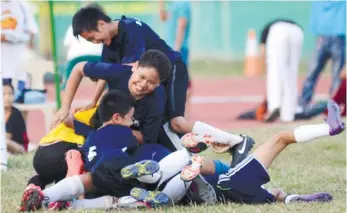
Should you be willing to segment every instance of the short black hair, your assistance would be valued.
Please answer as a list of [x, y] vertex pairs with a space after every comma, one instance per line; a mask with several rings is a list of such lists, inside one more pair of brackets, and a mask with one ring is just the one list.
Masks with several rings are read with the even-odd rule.
[[84, 32], [98, 31], [97, 24], [100, 20], [107, 22], [105, 23], [109, 23], [113, 20], [108, 16], [101, 10], [96, 7], [90, 6], [89, 6], [81, 8], [79, 11], [77, 11], [73, 17], [72, 22], [73, 34], [76, 38], [77, 36]]
[[123, 91], [119, 90], [111, 90], [103, 97], [97, 109], [99, 120], [102, 123], [109, 121], [115, 113], [118, 113], [123, 117], [128, 113], [134, 105], [135, 103], [135, 99], [129, 94]]
[[95, 2], [91, 3], [85, 6], [86, 7], [91, 8], [89, 7], [95, 8], [99, 10], [104, 13], [105, 13], [105, 12], [102, 6], [99, 4]]
[[3, 80], [3, 87], [7, 86], [11, 88], [12, 92], [14, 92], [14, 88], [12, 84], [13, 83], [4, 82]]
[[172, 67], [172, 65], [170, 61], [166, 55], [160, 51], [156, 50], [148, 50], [142, 54], [138, 62], [138, 66], [141, 67], [146, 67], [150, 68], [152, 67], [156, 69], [161, 82], [165, 81], [171, 73]]

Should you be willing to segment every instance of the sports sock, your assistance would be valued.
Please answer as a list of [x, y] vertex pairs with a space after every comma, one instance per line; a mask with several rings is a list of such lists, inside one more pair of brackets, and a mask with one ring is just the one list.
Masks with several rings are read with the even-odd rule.
[[187, 190], [190, 186], [192, 182], [193, 181], [185, 182], [180, 178], [180, 174], [178, 174], [168, 182], [165, 187], [162, 191], [165, 194], [170, 197], [172, 203], [174, 204], [178, 202], [183, 198], [186, 193]]
[[194, 123], [193, 130], [192, 130], [194, 134], [202, 135], [210, 135], [211, 137], [211, 141], [225, 144], [229, 144], [231, 148], [232, 147], [237, 144], [243, 141], [243, 139], [241, 136], [232, 134], [221, 130], [202, 122], [198, 121]]
[[92, 199], [75, 200], [71, 203], [72, 205], [70, 206], [74, 209], [90, 209], [103, 208], [107, 209], [112, 207], [113, 201], [114, 203], [115, 198], [111, 196], [103, 196], [98, 198]]
[[294, 129], [294, 135], [296, 142], [300, 143], [305, 142], [306, 142], [325, 136], [329, 136], [329, 134], [330, 128], [328, 124], [318, 124], [314, 125], [305, 125], [299, 126]]
[[149, 183], [155, 183], [159, 181], [160, 179], [160, 181], [159, 185], [168, 179], [172, 177], [182, 170], [189, 162], [191, 158], [190, 154], [188, 153], [186, 149], [181, 149], [170, 154], [164, 158], [159, 162], [160, 169], [161, 170], [151, 175], [145, 175], [138, 178], [137, 178], [140, 182]]
[[43, 189], [44, 196], [48, 198], [43, 201], [43, 205], [44, 204], [57, 201], [68, 201], [73, 199], [84, 194], [84, 187], [82, 182], [79, 176], [71, 176], [73, 177], [68, 177], [60, 181], [56, 184], [44, 190]]
[[287, 204], [291, 203], [291, 200], [296, 197], [300, 195], [294, 194], [289, 194], [291, 195], [287, 195], [284, 200], [284, 203]]

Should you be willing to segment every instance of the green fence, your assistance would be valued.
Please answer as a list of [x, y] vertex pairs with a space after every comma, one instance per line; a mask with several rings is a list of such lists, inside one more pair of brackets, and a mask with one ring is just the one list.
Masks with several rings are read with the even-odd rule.
[[[305, 29], [305, 37], [303, 51], [303, 57], [307, 58], [312, 50], [314, 42], [314, 36], [310, 33], [309, 26], [309, 19], [311, 6], [311, 2], [266, 2], [244, 1], [206, 1], [200, 2], [192, 1], [192, 21], [191, 40], [190, 47], [193, 58], [243, 59], [248, 29], [253, 28], [257, 30], [258, 37], [262, 28], [265, 24], [273, 19], [282, 17], [286, 18], [290, 18], [298, 22]], [[165, 38], [165, 25], [159, 20], [158, 13], [158, 2], [117, 1], [111, 2], [100, 2], [108, 14], [114, 18], [118, 18], [123, 14], [129, 16], [136, 17], [144, 21], [148, 24], [160, 35]], [[73, 15], [80, 6], [80, 2], [55, 2], [54, 10], [55, 14], [56, 32], [59, 61], [64, 62], [66, 51], [63, 46], [63, 41], [66, 30], [70, 24]], [[41, 16], [46, 17], [46, 5], [41, 3], [40, 8]]]

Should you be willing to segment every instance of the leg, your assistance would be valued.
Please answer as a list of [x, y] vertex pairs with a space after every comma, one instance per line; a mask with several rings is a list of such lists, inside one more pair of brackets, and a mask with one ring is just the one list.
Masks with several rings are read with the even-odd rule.
[[332, 66], [332, 84], [330, 90], [330, 94], [334, 94], [333, 93], [338, 87], [341, 81], [340, 78], [340, 74], [345, 63], [345, 44], [346, 46], [345, 40], [345, 36], [336, 36], [332, 38], [332, 44], [331, 48], [332, 60], [333, 65]]
[[21, 210], [24, 211], [37, 210], [51, 202], [60, 201], [68, 201], [79, 196], [83, 195], [86, 191], [91, 190], [92, 186], [92, 182], [90, 173], [88, 173], [83, 175], [70, 177], [64, 179], [51, 187], [48, 188], [43, 191], [39, 188], [35, 187], [27, 190], [24, 193], [21, 206]]
[[329, 202], [332, 200], [332, 196], [330, 194], [326, 193], [317, 193], [304, 195], [288, 194], [283, 190], [278, 188], [274, 188], [268, 190], [276, 199], [277, 202], [283, 202], [286, 204], [294, 203], [307, 202]]
[[182, 134], [193, 132], [202, 135], [211, 135], [211, 140], [222, 143], [230, 143], [232, 146], [241, 142], [242, 141], [242, 137], [228, 133], [222, 131], [204, 123], [200, 122], [189, 122], [184, 118], [186, 98], [186, 94], [188, 85], [188, 74], [186, 66], [183, 62], [178, 62], [174, 65], [172, 75], [169, 79], [166, 86], [168, 94], [168, 99], [167, 103], [170, 122], [170, 128], [176, 133], [184, 133]]
[[274, 25], [269, 33], [268, 38], [266, 45], [266, 51], [267, 73], [266, 78], [267, 84], [267, 88], [266, 96], [267, 101], [268, 113], [265, 117], [265, 121], [270, 122], [275, 120], [279, 115], [279, 109], [281, 106], [281, 96], [282, 92], [283, 84], [281, 76], [286, 67], [286, 63], [288, 46], [286, 37], [283, 33], [284, 28], [280, 25]]
[[268, 169], [275, 158], [289, 145], [295, 143], [307, 142], [318, 138], [331, 135], [335, 135], [341, 133], [345, 128], [340, 116], [340, 111], [338, 105], [332, 101], [328, 101], [328, 112], [327, 123], [315, 125], [306, 125], [300, 126], [294, 129], [294, 131], [286, 131], [279, 133], [266, 142], [256, 149], [252, 155], [267, 169]]
[[329, 53], [329, 38], [325, 37], [318, 37], [317, 40], [315, 49], [309, 70], [308, 76], [307, 77], [304, 83], [301, 96], [299, 100], [299, 105], [305, 108], [312, 98], [315, 86], [317, 82], [318, 78], [326, 63], [330, 56]]
[[303, 32], [300, 28], [295, 25], [293, 25], [288, 29], [289, 33], [289, 42], [288, 51], [289, 63], [287, 64], [287, 68], [283, 74], [284, 79], [283, 80], [283, 101], [281, 107], [280, 117], [281, 121], [286, 122], [290, 122], [294, 120], [297, 100], [298, 95], [297, 86], [297, 78], [298, 70], [300, 62], [302, 48], [303, 38], [304, 37]]

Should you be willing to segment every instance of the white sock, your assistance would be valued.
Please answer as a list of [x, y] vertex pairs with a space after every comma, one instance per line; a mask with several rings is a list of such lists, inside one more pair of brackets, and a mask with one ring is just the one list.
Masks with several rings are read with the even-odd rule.
[[202, 122], [196, 121], [193, 127], [193, 133], [201, 135], [207, 135], [205, 134], [211, 135], [211, 138], [212, 142], [216, 142], [225, 144], [229, 144], [231, 148], [232, 147], [237, 144], [243, 141], [243, 139], [241, 136], [232, 134], [221, 130]]
[[106, 209], [111, 208], [115, 198], [111, 196], [103, 196], [98, 198], [92, 199], [75, 200], [71, 203], [72, 205], [70, 206], [74, 209], [93, 209], [102, 208]]
[[69, 177], [68, 177], [60, 181], [56, 184], [44, 190], [43, 189], [44, 196], [49, 197], [43, 201], [43, 205], [44, 204], [57, 201], [68, 201], [80, 196], [84, 194], [84, 187], [82, 181], [81, 181], [79, 176], [75, 175], [77, 176]]
[[299, 126], [294, 129], [294, 135], [296, 142], [300, 143], [302, 142], [306, 142], [325, 136], [329, 136], [329, 134], [330, 128], [328, 124], [319, 124], [315, 125], [307, 125]]
[[180, 174], [178, 174], [168, 182], [162, 192], [171, 198], [172, 203], [174, 204], [178, 202], [183, 198], [186, 193], [187, 190], [190, 186], [192, 182], [193, 181], [185, 182], [180, 178]]
[[170, 154], [164, 158], [159, 162], [160, 169], [161, 170], [151, 175], [145, 175], [138, 178], [137, 178], [140, 182], [147, 183], [154, 183], [158, 182], [161, 178], [160, 184], [159, 185], [166, 180], [177, 174], [180, 171], [188, 164], [191, 158], [189, 154], [186, 149], [181, 149]]
[[145, 175], [137, 178], [140, 182], [152, 184], [157, 182], [159, 181], [161, 176], [161, 172], [159, 172], [161, 171], [157, 172], [151, 175]]
[[296, 197], [300, 195], [295, 194], [291, 194], [291, 195], [286, 196], [284, 202], [286, 204], [292, 203], [291, 202], [291, 200]]

